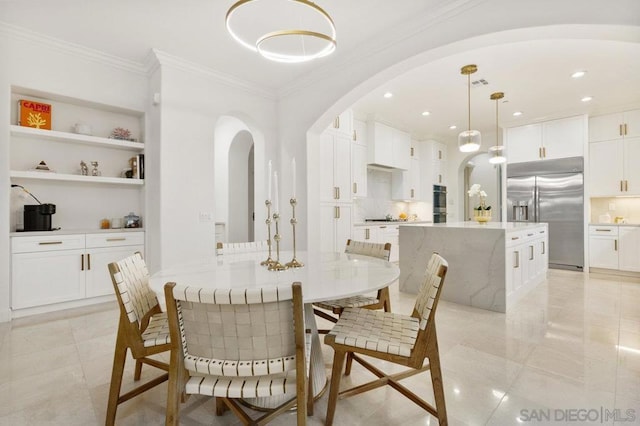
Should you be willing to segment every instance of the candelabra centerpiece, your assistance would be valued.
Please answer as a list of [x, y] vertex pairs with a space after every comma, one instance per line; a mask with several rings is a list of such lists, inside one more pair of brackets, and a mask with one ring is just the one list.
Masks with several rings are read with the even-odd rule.
[[293, 234], [293, 257], [291, 261], [285, 264], [287, 267], [294, 268], [298, 268], [304, 266], [304, 264], [300, 262], [296, 259], [296, 229], [297, 221], [295, 213], [295, 209], [297, 204], [297, 201], [295, 197], [290, 199], [290, 203], [292, 207], [292, 218], [289, 220], [292, 226]]

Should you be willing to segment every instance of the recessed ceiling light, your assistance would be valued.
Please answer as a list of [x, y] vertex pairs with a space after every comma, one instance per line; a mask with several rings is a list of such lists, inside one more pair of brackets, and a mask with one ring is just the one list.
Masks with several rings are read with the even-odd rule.
[[574, 72], [571, 76], [573, 78], [579, 78], [583, 77], [586, 73], [586, 71], [582, 70]]
[[429, 111], [425, 111], [420, 114], [423, 116], [429, 116], [430, 114], [430, 112]]
[[455, 125], [451, 125], [450, 124], [449, 129], [453, 130], [457, 128], [457, 126]]
[[523, 113], [521, 111], [517, 111], [513, 113], [513, 116], [521, 116]]
[[386, 92], [383, 96], [385, 97], [383, 98], [390, 98], [394, 95], [390, 92]]
[[593, 98], [590, 96], [586, 96], [581, 99], [582, 102], [588, 102], [592, 100]]

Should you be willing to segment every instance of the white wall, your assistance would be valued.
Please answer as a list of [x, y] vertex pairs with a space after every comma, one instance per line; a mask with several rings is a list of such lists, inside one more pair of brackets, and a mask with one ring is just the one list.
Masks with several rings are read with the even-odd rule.
[[[159, 181], [160, 217], [158, 228], [147, 230], [162, 236], [158, 244], [147, 248], [160, 256], [153, 269], [200, 259], [211, 259], [215, 254], [215, 222], [200, 222], [200, 213], [210, 213], [219, 221], [226, 221], [225, 213], [218, 212], [228, 210], [228, 197], [218, 195], [219, 191], [228, 191], [226, 181], [218, 185], [218, 180], [228, 175], [228, 168], [218, 167], [220, 157], [228, 161], [228, 146], [239, 131], [246, 130], [253, 136], [255, 154], [255, 173], [258, 179], [266, 174], [265, 159], [267, 155], [272, 156], [275, 170], [278, 166], [275, 100], [266, 93], [225, 80], [213, 72], [154, 50], [155, 59], [159, 64], [161, 77], [160, 132], [156, 154], [160, 156], [160, 169], [155, 177]], [[255, 200], [265, 200], [265, 187], [256, 185]], [[266, 239], [266, 228], [257, 225], [255, 239]], [[220, 155], [217, 150], [219, 141], [226, 147]], [[261, 218], [260, 210], [256, 202], [256, 216]]]

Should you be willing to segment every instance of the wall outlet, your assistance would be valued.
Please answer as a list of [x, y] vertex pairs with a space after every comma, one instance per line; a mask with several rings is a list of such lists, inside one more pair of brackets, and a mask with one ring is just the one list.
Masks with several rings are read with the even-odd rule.
[[205, 212], [200, 212], [199, 217], [199, 221], [202, 223], [208, 222], [212, 222], [214, 221], [214, 217], [213, 213]]
[[610, 211], [614, 211], [616, 210], [616, 206], [615, 203], [609, 203], [609, 209]]

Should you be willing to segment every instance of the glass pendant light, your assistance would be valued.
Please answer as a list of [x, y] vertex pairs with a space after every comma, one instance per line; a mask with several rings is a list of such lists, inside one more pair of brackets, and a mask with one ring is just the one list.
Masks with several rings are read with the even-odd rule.
[[498, 108], [499, 100], [504, 97], [504, 92], [495, 92], [490, 95], [490, 99], [496, 101], [496, 144], [488, 149], [490, 154], [489, 161], [492, 164], [500, 164], [506, 162], [506, 158], [504, 154], [505, 149], [504, 145], [501, 145], [499, 141], [499, 117]]
[[481, 135], [479, 131], [471, 129], [471, 120], [470, 89], [470, 75], [477, 71], [477, 67], [475, 64], [472, 64], [461, 67], [461, 74], [467, 75], [468, 79], [468, 125], [467, 129], [458, 135], [458, 140], [459, 150], [462, 152], [473, 152], [479, 150], [481, 143]]

